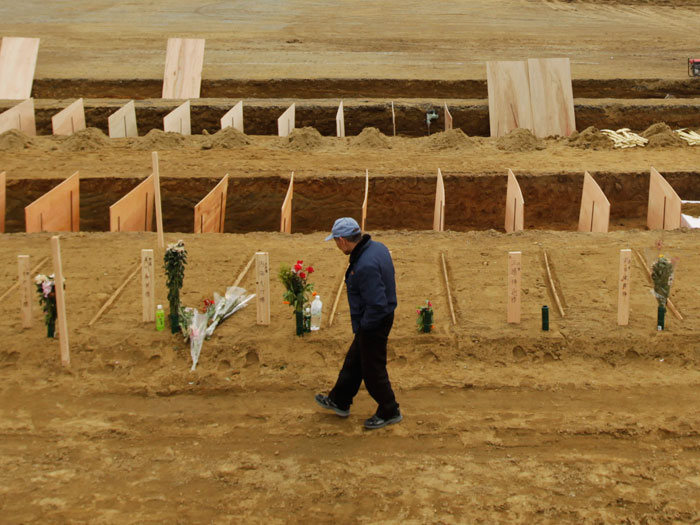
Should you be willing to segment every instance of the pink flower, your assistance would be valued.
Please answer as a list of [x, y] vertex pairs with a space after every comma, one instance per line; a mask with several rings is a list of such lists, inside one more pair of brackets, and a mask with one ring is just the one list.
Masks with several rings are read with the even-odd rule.
[[428, 307], [432, 307], [432, 304], [429, 300], [427, 303]]
[[42, 283], [42, 287], [43, 295], [45, 298], [49, 296], [52, 291], [52, 283], [49, 281], [45, 281]]

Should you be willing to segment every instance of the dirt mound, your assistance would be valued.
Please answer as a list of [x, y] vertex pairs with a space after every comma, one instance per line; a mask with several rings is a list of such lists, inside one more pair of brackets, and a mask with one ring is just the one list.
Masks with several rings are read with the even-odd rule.
[[667, 124], [662, 122], [663, 123], [656, 123], [647, 128], [641, 135], [649, 140], [649, 141], [646, 147], [675, 147], [687, 145]]
[[92, 151], [102, 149], [110, 144], [108, 137], [98, 128], [87, 128], [74, 133], [67, 137], [60, 144], [59, 149], [66, 151]]
[[34, 145], [33, 139], [18, 129], [12, 129], [0, 134], [0, 151], [16, 151], [24, 149]]
[[296, 128], [286, 137], [283, 140], [283, 144], [288, 148], [297, 151], [308, 151], [318, 149], [322, 144], [323, 138], [319, 132], [313, 127]]
[[380, 132], [377, 128], [371, 127], [368, 128], [364, 128], [360, 134], [350, 140], [351, 145], [363, 148], [374, 149], [390, 149], [391, 145], [387, 136]]
[[496, 147], [501, 150], [511, 152], [521, 152], [539, 150], [544, 149], [544, 145], [541, 140], [534, 136], [530, 130], [519, 128], [513, 130], [506, 135], [497, 139], [496, 143]]
[[229, 149], [242, 147], [250, 144], [249, 138], [243, 133], [232, 127], [228, 127], [216, 132], [211, 138], [210, 145], [212, 148]]
[[604, 134], [600, 130], [593, 126], [591, 126], [580, 132], [574, 132], [569, 138], [569, 145], [573, 147], [584, 149], [603, 150], [609, 150], [613, 148], [613, 142]]
[[425, 148], [431, 150], [437, 150], [458, 149], [469, 148], [475, 146], [475, 141], [464, 133], [461, 129], [454, 129], [447, 131], [433, 134], [428, 138]]
[[176, 149], [181, 148], [185, 143], [185, 137], [179, 133], [171, 132], [165, 132], [155, 128], [150, 130], [140, 142], [137, 149], [146, 150], [158, 150]]

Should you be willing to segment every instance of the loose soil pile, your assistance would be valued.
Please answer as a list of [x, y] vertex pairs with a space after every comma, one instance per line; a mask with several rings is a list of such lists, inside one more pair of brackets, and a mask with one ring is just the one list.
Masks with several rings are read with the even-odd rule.
[[500, 150], [508, 152], [524, 152], [544, 149], [544, 143], [533, 134], [530, 130], [518, 128], [513, 130], [506, 135], [497, 139], [496, 140], [496, 147]]
[[32, 139], [21, 131], [16, 129], [13, 129], [0, 134], [0, 151], [19, 151], [30, 147], [35, 143]]
[[582, 149], [603, 150], [609, 150], [613, 149], [613, 142], [608, 137], [595, 127], [591, 126], [580, 132], [574, 132], [569, 138], [569, 144], [574, 147]]
[[219, 131], [212, 136], [207, 149], [213, 148], [222, 149], [230, 149], [239, 148], [250, 144], [250, 139], [243, 133], [232, 127], [228, 127]]
[[364, 128], [360, 134], [349, 139], [350, 145], [361, 148], [374, 149], [389, 149], [392, 147], [388, 137], [387, 137], [376, 128], [372, 127]]
[[464, 149], [473, 147], [477, 144], [475, 140], [469, 137], [460, 129], [453, 129], [451, 130], [432, 134], [425, 142], [425, 149], [430, 150], [437, 150]]
[[308, 127], [294, 129], [288, 136], [283, 139], [283, 144], [291, 150], [305, 152], [312, 151], [321, 147], [323, 143], [323, 138], [315, 128]]
[[171, 132], [166, 132], [156, 129], [151, 129], [142, 140], [137, 141], [137, 149], [144, 150], [162, 150], [175, 149], [184, 146], [186, 141], [185, 137], [179, 133]]
[[655, 123], [640, 134], [649, 141], [646, 146], [650, 148], [671, 147], [682, 147], [688, 144], [683, 140], [665, 123]]
[[101, 149], [110, 145], [110, 139], [100, 130], [96, 128], [86, 128], [75, 133], [69, 136], [60, 142], [60, 149], [64, 151], [93, 151]]

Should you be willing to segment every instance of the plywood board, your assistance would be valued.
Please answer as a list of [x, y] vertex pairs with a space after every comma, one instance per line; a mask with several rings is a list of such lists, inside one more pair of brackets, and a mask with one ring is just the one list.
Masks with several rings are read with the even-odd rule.
[[7, 110], [0, 114], [0, 134], [13, 129], [17, 129], [30, 136], [36, 136], [35, 112], [33, 99], [28, 99]]
[[83, 99], [80, 98], [52, 117], [52, 127], [54, 135], [71, 135], [76, 132], [86, 128]]
[[336, 131], [337, 137], [345, 137], [344, 109], [343, 101], [341, 101], [338, 108], [336, 116]]
[[173, 132], [188, 136], [191, 135], [190, 106], [190, 101], [188, 100], [166, 115], [163, 120], [164, 130], [166, 132]]
[[448, 131], [453, 129], [453, 119], [451, 114], [449, 111], [447, 104], [445, 102], [444, 107], [445, 131]]
[[223, 178], [208, 195], [203, 198], [194, 208], [194, 233], [224, 233], [225, 214], [227, 199], [227, 191], [229, 175], [227, 173]]
[[5, 233], [6, 204], [6, 172], [0, 172], [0, 233]]
[[109, 138], [138, 137], [138, 133], [134, 101], [132, 100], [108, 117], [108, 122]]
[[438, 168], [435, 203], [434, 208], [433, 230], [440, 232], [444, 231], [445, 197], [445, 191], [443, 177], [440, 169]]
[[79, 172], [75, 172], [69, 178], [30, 204], [25, 207], [26, 233], [38, 232], [79, 231], [79, 206], [80, 202], [79, 187]]
[[132, 231], [136, 232], [153, 231], [154, 206], [155, 194], [155, 176], [152, 174], [109, 208], [110, 220], [110, 231], [115, 232], [119, 232]]
[[292, 172], [287, 192], [281, 208], [281, 226], [280, 231], [283, 233], [291, 233], [292, 223], [292, 210], [293, 192], [294, 172]]
[[278, 119], [278, 136], [285, 137], [289, 135], [295, 128], [295, 104], [293, 103]]
[[490, 131], [491, 137], [499, 137], [505, 135], [516, 128], [533, 129], [530, 96], [530, 89], [526, 62], [519, 61], [499, 61], [497, 62], [487, 62], [487, 79]]
[[199, 98], [200, 94], [205, 42], [205, 39], [168, 38], [162, 96], [165, 99], [180, 99]]
[[623, 326], [628, 325], [629, 317], [630, 294], [631, 290], [630, 284], [631, 275], [632, 253], [630, 249], [622, 249], [620, 252], [619, 269], [618, 290], [618, 313], [617, 324]]
[[505, 231], [508, 233], [524, 230], [524, 201], [520, 186], [512, 171], [509, 168], [507, 179], [506, 212], [505, 210]]
[[244, 132], [243, 109], [243, 101], [240, 101], [232, 108], [220, 119], [221, 129], [224, 129], [228, 127], [231, 127], [243, 133]]
[[369, 185], [368, 174], [368, 170], [366, 170], [365, 180], [365, 184], [364, 197], [361, 212], [361, 229], [364, 233], [365, 229], [368, 203], [368, 195]]
[[3, 37], [0, 49], [0, 99], [11, 100], [21, 100], [30, 98], [34, 76], [40, 39], [36, 38]]
[[680, 198], [672, 187], [653, 166], [650, 171], [650, 180], [648, 205], [647, 226], [650, 230], [670, 230], [680, 228], [681, 224], [681, 209], [682, 203]]
[[583, 232], [608, 232], [609, 227], [610, 203], [602, 190], [590, 174], [586, 171], [584, 175], [584, 180], [578, 226], [578, 231]]
[[569, 58], [553, 58], [551, 59], [529, 59], [527, 65], [529, 78], [531, 106], [533, 125], [533, 132], [537, 137], [560, 136], [569, 136], [576, 130], [570, 64]]
[[508, 290], [507, 313], [507, 323], [520, 323], [521, 317], [521, 275], [522, 271], [521, 252], [509, 252], [508, 257]]

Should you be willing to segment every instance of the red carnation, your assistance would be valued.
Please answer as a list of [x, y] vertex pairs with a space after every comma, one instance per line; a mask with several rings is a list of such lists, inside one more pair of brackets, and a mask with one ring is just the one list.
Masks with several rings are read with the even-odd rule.
[[304, 279], [306, 278], [306, 274], [304, 272], [300, 272], [299, 275], [302, 278], [300, 279]]
[[303, 268], [301, 264], [297, 263], [294, 267], [294, 270], [298, 272], [299, 271], [303, 269], [301, 268]]
[[303, 260], [298, 260], [297, 263], [299, 265], [303, 264]]
[[306, 269], [309, 274], [313, 273], [314, 272], [314, 268], [312, 266], [308, 266], [310, 267], [306, 267], [308, 268]]

